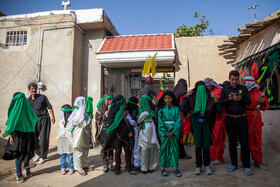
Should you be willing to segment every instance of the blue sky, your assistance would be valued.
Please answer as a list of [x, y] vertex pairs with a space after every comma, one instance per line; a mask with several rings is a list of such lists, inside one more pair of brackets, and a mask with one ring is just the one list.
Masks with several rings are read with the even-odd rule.
[[[258, 21], [280, 9], [280, 0], [71, 0], [71, 5], [68, 9], [80, 9], [103, 8], [106, 12], [121, 35], [143, 34], [166, 33], [171, 33], [175, 31], [179, 25], [186, 24], [184, 25], [190, 26], [199, 23], [193, 17], [195, 11], [205, 16], [210, 22], [210, 28], [214, 30], [215, 35], [226, 35], [230, 36], [240, 34], [237, 30], [238, 27], [244, 27], [244, 24], [250, 22], [254, 22], [253, 10], [248, 10], [248, 7], [260, 3], [261, 5], [256, 8]], [[8, 15], [23, 14], [43, 11], [58, 10], [64, 9], [61, 5], [62, 0], [0, 0], [0, 11]], [[207, 31], [206, 35], [209, 35]]]

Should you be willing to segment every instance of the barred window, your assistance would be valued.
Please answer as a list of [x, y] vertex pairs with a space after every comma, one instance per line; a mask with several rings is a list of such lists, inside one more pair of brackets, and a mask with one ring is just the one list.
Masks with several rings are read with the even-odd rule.
[[7, 32], [6, 39], [6, 46], [23, 46], [27, 44], [27, 31], [9, 31], [11, 32]]

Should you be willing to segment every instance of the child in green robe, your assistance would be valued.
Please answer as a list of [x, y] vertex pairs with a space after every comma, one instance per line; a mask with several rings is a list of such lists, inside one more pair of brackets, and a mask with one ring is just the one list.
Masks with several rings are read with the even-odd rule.
[[176, 98], [173, 92], [169, 91], [165, 91], [159, 101], [158, 106], [159, 109], [158, 114], [158, 129], [161, 139], [161, 144], [159, 160], [161, 167], [161, 172], [163, 176], [169, 175], [165, 169], [167, 167], [171, 167], [175, 170], [173, 172], [176, 177], [181, 177], [181, 173], [178, 169], [179, 151], [179, 137], [181, 129], [181, 116], [179, 108], [177, 104]]

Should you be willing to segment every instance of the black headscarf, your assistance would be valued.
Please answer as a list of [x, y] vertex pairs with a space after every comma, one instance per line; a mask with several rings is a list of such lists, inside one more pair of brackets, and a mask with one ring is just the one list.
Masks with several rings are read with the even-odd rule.
[[[66, 128], [68, 121], [69, 116], [71, 115], [72, 111], [66, 111], [68, 112], [64, 111], [64, 120], [65, 122], [64, 127]], [[66, 104], [61, 107], [67, 109], [72, 109], [72, 107], [68, 104]]]
[[187, 93], [187, 87], [188, 89], [187, 82], [185, 79], [180, 79], [176, 85], [173, 90], [173, 92], [177, 99], [181, 98], [179, 97]]
[[178, 104], [175, 94], [171, 91], [168, 90], [164, 92], [160, 99], [158, 103], [158, 110], [159, 110], [165, 106], [164, 97], [167, 95], [171, 96], [173, 98], [172, 105], [177, 106], [178, 106]]
[[[12, 110], [16, 101], [15, 99], [10, 106], [8, 111], [8, 115], [9, 117], [10, 113]], [[21, 92], [17, 92], [13, 94], [13, 98], [14, 97], [20, 93]]]
[[138, 100], [137, 98], [133, 96], [134, 97], [130, 97], [128, 100], [127, 109], [129, 112], [133, 120], [136, 120], [136, 118], [138, 114], [138, 107], [137, 103], [138, 105]]

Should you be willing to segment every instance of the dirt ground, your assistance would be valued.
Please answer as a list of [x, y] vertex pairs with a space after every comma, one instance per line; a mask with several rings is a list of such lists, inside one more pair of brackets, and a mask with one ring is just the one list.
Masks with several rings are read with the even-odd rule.
[[[226, 167], [230, 165], [228, 151], [228, 147], [226, 147], [224, 156], [225, 160], [224, 164], [212, 167], [214, 174], [210, 176], [203, 174], [199, 176], [194, 175], [195, 164], [194, 153], [194, 146], [189, 147], [185, 146], [188, 153], [194, 157], [189, 160], [179, 160], [179, 169], [182, 173], [182, 178], [176, 178], [172, 173], [172, 168], [168, 169], [169, 175], [168, 177], [162, 177], [158, 166], [155, 173], [143, 175], [142, 174], [132, 175], [127, 174], [124, 170], [124, 165], [121, 175], [116, 176], [111, 172], [103, 175], [102, 166], [100, 155], [100, 147], [89, 150], [89, 164], [94, 165], [96, 170], [89, 172], [87, 176], [83, 177], [76, 173], [72, 175], [67, 175], [62, 176], [60, 173], [60, 163], [59, 156], [56, 151], [57, 150], [56, 146], [50, 146], [47, 162], [42, 165], [37, 165], [31, 162], [32, 170], [32, 177], [28, 179], [23, 183], [19, 185], [16, 181], [15, 166], [14, 161], [8, 161], [0, 160], [0, 187], [11, 186], [103, 186], [117, 186], [131, 186], [136, 187], [141, 186], [260, 186], [265, 187], [276, 186], [280, 186], [280, 179], [279, 175], [280, 169], [280, 155], [265, 147], [263, 148], [264, 156], [264, 161], [268, 169], [264, 170], [255, 168], [252, 163], [252, 168], [254, 175], [250, 176], [246, 176], [242, 168], [234, 172], [230, 173], [226, 171]], [[1, 149], [0, 156], [2, 157], [5, 140], [1, 139], [0, 142]]]

